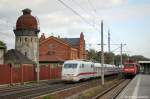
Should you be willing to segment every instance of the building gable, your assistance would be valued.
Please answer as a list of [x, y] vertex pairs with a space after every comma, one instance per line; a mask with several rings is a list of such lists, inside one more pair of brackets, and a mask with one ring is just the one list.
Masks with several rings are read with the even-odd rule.
[[40, 61], [63, 61], [69, 58], [69, 55], [71, 47], [67, 44], [58, 39], [54, 37], [50, 37], [40, 43], [40, 55], [39, 53], [40, 57]]
[[[62, 40], [53, 36], [51, 36], [46, 39], [40, 42], [40, 45], [50, 40], [53, 40], [64, 45], [69, 46], [69, 44], [66, 42], [65, 42]], [[71, 47], [72, 46], [70, 46], [70, 47]]]

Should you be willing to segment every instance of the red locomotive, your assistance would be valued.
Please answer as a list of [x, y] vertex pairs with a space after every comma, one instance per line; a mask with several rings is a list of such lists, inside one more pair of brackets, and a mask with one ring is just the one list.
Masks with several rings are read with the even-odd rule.
[[125, 77], [132, 77], [136, 75], [139, 71], [139, 64], [136, 62], [132, 61], [128, 61], [124, 63], [123, 71], [122, 71]]

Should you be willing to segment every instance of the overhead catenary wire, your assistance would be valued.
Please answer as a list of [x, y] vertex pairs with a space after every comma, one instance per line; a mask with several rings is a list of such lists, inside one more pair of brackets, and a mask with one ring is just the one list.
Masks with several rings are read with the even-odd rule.
[[[100, 25], [95, 23], [95, 22], [93, 26], [92, 23], [89, 22], [81, 15], [75, 10], [63, 1], [63, 0], [56, 0], [59, 1], [62, 5], [64, 5], [66, 8], [70, 9], [75, 14], [80, 17], [85, 23], [94, 28], [93, 29], [95, 29], [97, 32], [100, 32], [99, 28], [96, 28], [97, 25]], [[88, 0], [89, 5], [91, 6], [92, 9], [93, 9], [93, 12], [95, 12], [95, 14], [98, 14], [96, 13], [98, 11], [94, 8], [94, 6], [90, 0]], [[87, 11], [83, 7], [81, 7], [79, 3], [76, 2], [76, 1], [72, 0], [75, 3], [85, 12], [86, 12], [87, 15]], [[103, 36], [107, 38], [107, 35], [104, 33], [105, 36]], [[108, 24], [107, 23], [105, 24], [108, 27]], [[111, 38], [111, 42], [113, 42]], [[89, 14], [88, 14], [89, 15]], [[104, 20], [103, 20], [104, 21]], [[105, 23], [105, 22], [104, 22]]]
[[81, 6], [80, 5], [76, 0], [72, 0], [73, 2], [74, 3], [81, 9], [85, 12], [87, 12], [85, 13], [89, 15], [89, 12], [86, 11], [88, 10]]
[[[96, 31], [100, 32], [100, 30], [95, 27], [82, 16], [75, 10], [71, 7], [67, 5], [64, 1], [61, 0], [57, 0], [67, 8], [70, 9], [73, 13], [80, 17], [84, 22], [95, 29]], [[82, 9], [83, 9], [83, 8], [82, 7]], [[105, 33], [105, 35], [106, 35], [106, 34]]]
[[96, 11], [97, 11], [94, 7], [91, 1], [89, 0], [87, 0], [90, 7], [93, 11], [95, 13], [92, 13], [93, 17], [93, 26], [96, 26], [96, 19], [97, 15]]
[[90, 0], [87, 0], [90, 6], [95, 14], [96, 16], [97, 12], [97, 11], [94, 7], [94, 6]]
[[90, 23], [82, 16], [76, 11], [72, 8], [66, 4], [66, 3], [61, 0], [57, 0], [67, 8], [71, 10], [72, 12], [78, 16], [86, 23], [90, 26], [91, 26], [96, 30], [99, 32], [101, 32], [90, 24], [92, 23]]
[[[92, 27], [94, 28], [92, 29], [94, 29], [98, 32], [102, 32], [98, 29], [100, 28], [97, 28], [94, 26], [89, 22], [82, 16], [75, 10], [71, 7], [67, 5], [64, 1], [60, 0], [57, 0], [67, 8], [70, 9], [73, 13], [80, 17], [85, 23]], [[104, 33], [105, 37], [107, 37], [106, 33], [105, 35]], [[83, 8], [82, 7], [82, 9], [83, 9]]]
[[[89, 11], [80, 5], [76, 0], [72, 0], [78, 7], [88, 15], [90, 15], [94, 13], [91, 13], [91, 11]], [[96, 28], [95, 26], [96, 24], [95, 23], [95, 19], [94, 14], [93, 17], [93, 24], [90, 25], [94, 25], [92, 26]], [[90, 12], [90, 14], [88, 13]]]
[[57, 0], [67, 8], [70, 9], [73, 13], [80, 17], [84, 22], [90, 25], [90, 23], [85, 20], [84, 17], [83, 17], [77, 12], [72, 8], [66, 4], [66, 3], [61, 0]]

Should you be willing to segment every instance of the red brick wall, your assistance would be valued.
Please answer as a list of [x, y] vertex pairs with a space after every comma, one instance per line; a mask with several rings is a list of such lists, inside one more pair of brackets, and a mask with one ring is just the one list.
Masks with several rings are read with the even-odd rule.
[[71, 48], [70, 59], [79, 59], [78, 54], [78, 50], [74, 48]]
[[55, 58], [58, 58], [64, 60], [70, 59], [70, 47], [65, 44], [62, 43], [52, 37], [48, 38], [47, 39], [47, 40], [42, 43], [41, 41], [39, 49], [40, 56], [40, 60], [44, 60], [44, 58], [45, 57], [48, 57], [46, 58], [45, 59], [46, 60], [47, 59], [48, 60], [53, 60], [51, 61], [56, 60], [58, 60]]

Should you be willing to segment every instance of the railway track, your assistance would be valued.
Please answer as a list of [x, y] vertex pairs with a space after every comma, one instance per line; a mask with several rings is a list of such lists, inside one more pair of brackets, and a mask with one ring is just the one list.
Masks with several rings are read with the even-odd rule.
[[64, 86], [64, 84], [53, 84], [51, 85], [45, 85], [41, 86], [43, 85], [37, 86], [27, 87], [14, 89], [14, 91], [12, 88], [12, 91], [7, 91], [9, 90], [2, 92], [0, 92], [0, 99], [19, 99], [17, 98], [25, 99], [30, 98], [30, 95], [34, 94], [33, 95], [40, 92], [45, 92], [46, 90], [50, 90], [58, 88], [62, 86]]
[[29, 84], [17, 86], [12, 86], [8, 87], [0, 88], [0, 94], [10, 92], [16, 91], [20, 91], [26, 89], [30, 89], [39, 87], [44, 86], [51, 84], [51, 85], [61, 83], [63, 82], [59, 80], [60, 81], [55, 81], [51, 82], [47, 81], [33, 84]]
[[[95, 80], [90, 80], [83, 82], [72, 84], [60, 83], [53, 84], [49, 83], [41, 84], [40, 85], [28, 86], [15, 87], [11, 89], [12, 88], [7, 88], [4, 90], [0, 89], [0, 99], [28, 99], [39, 96], [46, 94], [53, 93], [57, 91], [65, 90], [70, 89], [77, 87], [86, 86], [87, 89], [89, 85], [90, 86], [96, 86], [95, 82], [96, 84], [96, 82], [100, 82], [100, 79], [93, 79]], [[106, 77], [107, 80], [110, 80], [115, 77], [113, 77], [109, 76], [111, 77]]]
[[109, 88], [105, 90], [96, 96], [91, 99], [115, 99], [120, 93], [128, 84], [131, 80], [132, 79], [122, 79], [124, 80], [120, 80], [120, 81]]

